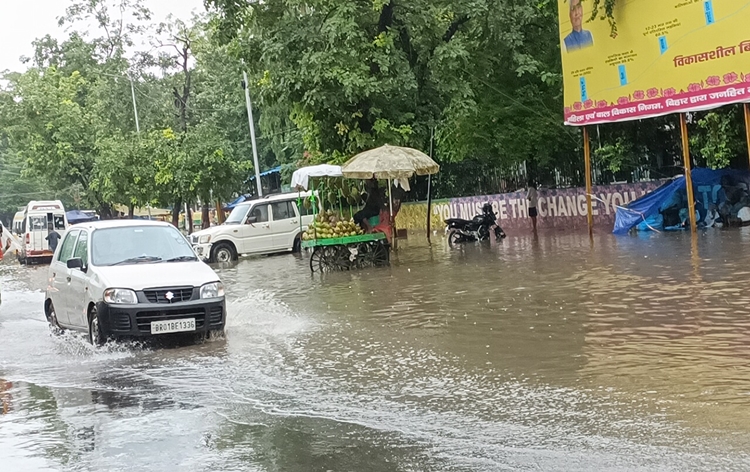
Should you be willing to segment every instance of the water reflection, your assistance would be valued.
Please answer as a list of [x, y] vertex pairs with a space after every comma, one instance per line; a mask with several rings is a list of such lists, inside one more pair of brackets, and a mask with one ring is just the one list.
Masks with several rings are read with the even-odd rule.
[[12, 401], [13, 399], [11, 391], [13, 387], [12, 383], [0, 378], [0, 401], [2, 405], [1, 412], [3, 415], [7, 414], [11, 411]]

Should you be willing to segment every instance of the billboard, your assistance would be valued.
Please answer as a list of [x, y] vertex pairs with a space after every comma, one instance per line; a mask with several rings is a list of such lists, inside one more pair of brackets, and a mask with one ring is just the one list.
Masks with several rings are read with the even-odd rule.
[[646, 118], [679, 112], [704, 110], [739, 102], [750, 102], [750, 0], [618, 0], [614, 12], [617, 28], [613, 33], [608, 22], [599, 18], [591, 21], [592, 0], [558, 0], [564, 90], [565, 124], [575, 126]]

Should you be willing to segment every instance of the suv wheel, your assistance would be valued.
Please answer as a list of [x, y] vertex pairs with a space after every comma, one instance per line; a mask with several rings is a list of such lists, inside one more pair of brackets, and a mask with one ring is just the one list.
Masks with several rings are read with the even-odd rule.
[[100, 322], [97, 311], [96, 307], [92, 307], [89, 314], [89, 339], [92, 345], [96, 347], [100, 347], [106, 343], [106, 338], [103, 333], [101, 329]]
[[301, 237], [297, 236], [294, 241], [293, 243], [292, 252], [295, 253], [300, 253], [301, 251]]
[[220, 243], [213, 247], [212, 254], [212, 260], [219, 263], [230, 262], [236, 260], [237, 256], [233, 248], [229, 244], [225, 243]]

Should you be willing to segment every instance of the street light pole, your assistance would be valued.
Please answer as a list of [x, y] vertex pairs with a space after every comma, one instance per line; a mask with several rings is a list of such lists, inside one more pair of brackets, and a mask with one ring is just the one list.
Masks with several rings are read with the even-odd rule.
[[251, 100], [250, 98], [248, 77], [246, 71], [243, 71], [243, 79], [244, 77], [243, 87], [245, 91], [246, 104], [250, 131], [254, 163], [258, 197], [263, 197], [262, 189], [257, 151], [255, 134]]
[[136, 100], [133, 81], [132, 76], [128, 73], [128, 77], [130, 81], [132, 98], [134, 111], [135, 121], [137, 132], [139, 135], [140, 133], [139, 119], [138, 114]]

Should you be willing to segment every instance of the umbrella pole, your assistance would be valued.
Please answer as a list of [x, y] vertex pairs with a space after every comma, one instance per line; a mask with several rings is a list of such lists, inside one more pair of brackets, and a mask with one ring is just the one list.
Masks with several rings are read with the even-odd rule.
[[[431, 188], [431, 174], [428, 174], [428, 182], [427, 211], [427, 236], [428, 244], [431, 245], [431, 205], [432, 201]], [[435, 128], [433, 127], [431, 131], [430, 149], [430, 153], [429, 157], [433, 160], [433, 154], [434, 138]]]
[[395, 229], [395, 219], [393, 213], [392, 185], [391, 180], [392, 179], [388, 179], [389, 204], [390, 211], [390, 215], [389, 220], [392, 238], [392, 245], [394, 249], [398, 249], [397, 248]]

